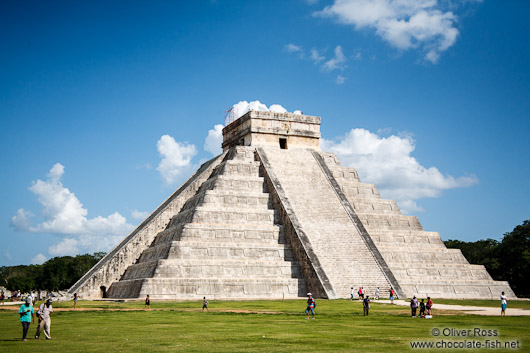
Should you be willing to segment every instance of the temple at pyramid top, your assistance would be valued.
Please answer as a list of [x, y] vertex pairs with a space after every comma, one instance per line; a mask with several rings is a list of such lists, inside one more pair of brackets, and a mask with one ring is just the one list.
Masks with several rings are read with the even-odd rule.
[[319, 150], [320, 129], [321, 117], [289, 113], [281, 113], [261, 111], [249, 111], [238, 119], [224, 127], [222, 149], [225, 151], [234, 146], [278, 146], [283, 149], [294, 147], [301, 147]]

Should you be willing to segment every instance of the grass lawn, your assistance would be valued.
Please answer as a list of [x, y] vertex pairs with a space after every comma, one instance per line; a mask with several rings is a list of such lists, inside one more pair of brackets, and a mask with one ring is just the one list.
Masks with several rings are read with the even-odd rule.
[[[79, 301], [79, 311], [58, 311], [52, 315], [52, 340], [33, 340], [36, 324], [31, 324], [27, 342], [20, 342], [22, 328], [15, 310], [0, 310], [0, 352], [173, 352], [177, 351], [196, 352], [305, 352], [312, 351], [335, 352], [410, 352], [410, 341], [460, 341], [464, 339], [479, 341], [519, 341], [520, 352], [530, 351], [530, 317], [486, 317], [439, 311], [432, 320], [410, 318], [408, 308], [373, 303], [369, 317], [362, 316], [362, 304], [356, 301], [340, 300], [317, 300], [317, 320], [305, 320], [305, 300], [286, 301], [210, 301], [210, 312], [201, 312], [202, 302], [152, 302], [150, 311], [143, 310], [143, 302], [113, 303], [109, 302]], [[476, 328], [497, 331], [497, 337], [452, 337], [442, 335], [435, 338], [431, 333], [434, 328], [442, 331], [447, 328], [472, 331]], [[59, 303], [61, 309], [73, 307], [72, 302]]]

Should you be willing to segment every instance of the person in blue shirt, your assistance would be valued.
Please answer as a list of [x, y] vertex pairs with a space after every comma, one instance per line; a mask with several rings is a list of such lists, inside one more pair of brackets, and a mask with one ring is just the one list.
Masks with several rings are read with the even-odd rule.
[[311, 293], [307, 293], [308, 298], [307, 303], [307, 307], [305, 312], [306, 314], [306, 319], [309, 319], [309, 312], [313, 313], [312, 314], [312, 318], [314, 321], [315, 317], [315, 314], [314, 309], [316, 305], [314, 298], [313, 298]]
[[30, 297], [27, 297], [25, 303], [21, 305], [20, 310], [19, 308], [20, 322], [22, 323], [23, 331], [23, 341], [27, 341], [26, 337], [30, 324], [33, 322], [34, 318], [34, 310], [32, 305], [32, 301]]
[[363, 300], [363, 314], [364, 316], [368, 316], [369, 315], [370, 303], [370, 299], [368, 294]]

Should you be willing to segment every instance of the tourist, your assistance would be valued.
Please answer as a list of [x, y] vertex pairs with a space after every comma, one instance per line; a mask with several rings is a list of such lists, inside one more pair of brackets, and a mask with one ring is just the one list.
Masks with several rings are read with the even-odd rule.
[[359, 298], [360, 300], [364, 300], [364, 291], [362, 285], [359, 289]]
[[501, 294], [500, 298], [501, 300], [501, 316], [506, 316], [507, 298], [505, 295], [505, 294], [504, 290]]
[[375, 292], [375, 299], [377, 300], [379, 299], [380, 291], [378, 286]]
[[39, 322], [35, 336], [35, 339], [39, 339], [41, 331], [43, 331], [46, 339], [51, 339], [51, 335], [50, 331], [51, 325], [51, 321], [50, 316], [53, 312], [52, 303], [52, 299], [47, 299], [46, 303], [42, 303], [39, 307], [37, 314], [39, 318]]
[[416, 297], [417, 296], [413, 296], [413, 297], [410, 301], [410, 303], [412, 315], [413, 318], [416, 317], [416, 313], [418, 305], [418, 301]]
[[206, 311], [210, 311], [208, 309], [208, 300], [207, 302], [206, 297], [203, 297], [203, 305], [202, 310], [203, 312], [206, 308]]
[[0, 300], [2, 304], [3, 305], [4, 305], [5, 295], [3, 290], [0, 294]]
[[316, 303], [311, 293], [307, 293], [308, 298], [307, 301], [307, 307], [305, 312], [306, 314], [306, 319], [309, 319], [309, 312], [313, 313], [312, 314], [312, 318], [314, 321], [315, 317], [315, 314], [314, 309], [316, 305]]
[[369, 315], [370, 301], [369, 296], [368, 294], [364, 300], [363, 298], [363, 312], [364, 316], [368, 316]]
[[144, 309], [150, 309], [150, 299], [149, 295], [147, 295], [145, 301]]
[[350, 300], [353, 301], [354, 297], [354, 289], [355, 288], [351, 287], [351, 294], [350, 292], [351, 296]]
[[74, 310], [76, 310], [77, 305], [78, 297], [77, 293], [74, 293]]
[[24, 341], [28, 340], [26, 338], [28, 330], [30, 325], [33, 321], [34, 317], [34, 312], [31, 299], [29, 296], [26, 299], [25, 303], [21, 305], [20, 310], [19, 308], [20, 322], [22, 323], [23, 331], [23, 341]]
[[390, 287], [389, 291], [390, 295], [390, 300], [392, 305], [394, 302], [394, 297], [395, 293], [392, 287], [391, 289]]
[[426, 305], [425, 304], [424, 299], [421, 299], [420, 306], [420, 311], [419, 316], [422, 318], [426, 317], [425, 316]]
[[430, 297], [427, 297], [427, 306], [426, 304], [427, 311], [427, 315], [432, 316], [432, 310], [433, 302]]

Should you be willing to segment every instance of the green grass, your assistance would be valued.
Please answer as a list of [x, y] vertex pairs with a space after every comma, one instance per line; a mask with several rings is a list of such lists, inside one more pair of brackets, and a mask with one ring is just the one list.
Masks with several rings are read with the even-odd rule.
[[[468, 315], [437, 315], [431, 320], [413, 319], [409, 317], [409, 308], [373, 303], [369, 317], [362, 316], [362, 303], [343, 300], [317, 300], [317, 320], [304, 320], [305, 300], [290, 301], [210, 301], [210, 312], [201, 312], [202, 301], [186, 302], [152, 302], [152, 311], [143, 311], [143, 302], [130, 302], [126, 303], [79, 301], [78, 308], [102, 308], [108, 310], [68, 311], [57, 311], [52, 317], [52, 340], [32, 340], [20, 342], [21, 328], [16, 311], [0, 310], [0, 350], [4, 352], [174, 352], [306, 352], [311, 351], [334, 352], [410, 352], [410, 341], [418, 340], [439, 341], [441, 337], [433, 337], [430, 332], [434, 328], [472, 329], [477, 327], [499, 331], [500, 337], [489, 338], [503, 341], [519, 340], [524, 349], [530, 346], [530, 317], [487, 317]], [[29, 338], [34, 335], [36, 324], [31, 324]], [[60, 303], [61, 308], [73, 306], [71, 302]], [[447, 340], [460, 338], [442, 337]], [[488, 338], [474, 338], [483, 341]]]

